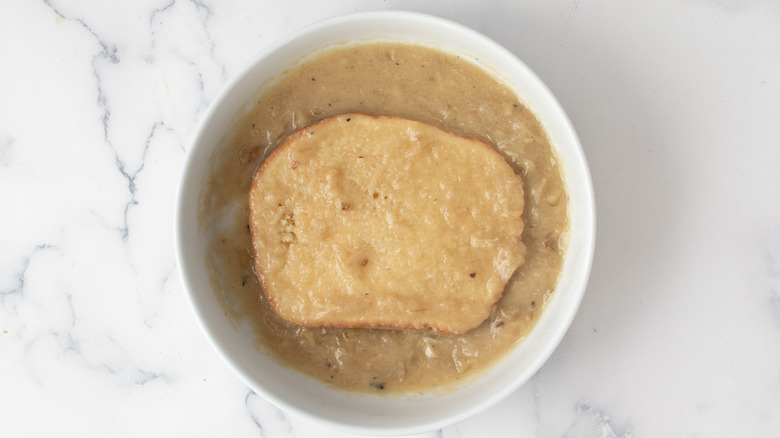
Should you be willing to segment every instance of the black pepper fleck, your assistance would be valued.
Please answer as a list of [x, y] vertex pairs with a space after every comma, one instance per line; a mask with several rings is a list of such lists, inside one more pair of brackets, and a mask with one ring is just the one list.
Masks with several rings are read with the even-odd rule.
[[476, 275], [476, 273], [473, 272], [468, 275], [472, 278], [474, 278]]

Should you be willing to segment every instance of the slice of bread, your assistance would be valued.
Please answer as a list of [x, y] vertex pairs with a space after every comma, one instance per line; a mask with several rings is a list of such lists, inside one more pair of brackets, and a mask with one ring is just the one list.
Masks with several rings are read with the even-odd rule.
[[359, 114], [343, 114], [320, 121], [289, 136], [258, 168], [249, 192], [250, 220], [255, 270], [270, 305], [283, 319], [305, 326], [362, 327], [409, 329], [429, 329], [446, 334], [460, 334], [475, 328], [487, 318], [516, 268], [524, 262], [525, 249], [522, 243], [524, 197], [522, 179], [497, 151], [484, 142], [455, 135], [421, 122], [392, 117], [376, 117]]

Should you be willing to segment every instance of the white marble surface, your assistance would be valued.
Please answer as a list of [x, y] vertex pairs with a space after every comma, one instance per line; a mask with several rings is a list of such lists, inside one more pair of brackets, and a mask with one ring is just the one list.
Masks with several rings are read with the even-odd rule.
[[145, 0], [139, 1], [5, 0], [0, 7], [0, 437], [210, 436], [271, 437], [344, 436], [282, 413], [249, 390], [222, 363], [198, 326], [181, 289], [173, 251], [173, 199], [183, 157], [194, 128], [219, 89], [251, 56], [285, 33], [322, 18], [358, 10], [409, 9], [440, 15], [479, 30], [511, 49], [545, 80], [567, 110], [578, 131], [591, 166], [598, 202], [598, 239], [592, 278], [580, 311], [558, 351], [528, 384], [490, 411], [425, 437], [535, 436], [539, 437], [780, 436], [780, 4], [771, 0], [662, 0], [625, 2], [617, 0], [451, 1], [287, 1]]

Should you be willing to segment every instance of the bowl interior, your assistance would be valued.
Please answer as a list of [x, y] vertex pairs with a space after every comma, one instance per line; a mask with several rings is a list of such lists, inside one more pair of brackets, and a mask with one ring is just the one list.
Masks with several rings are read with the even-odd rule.
[[[254, 391], [286, 411], [350, 432], [381, 434], [409, 434], [437, 429], [483, 411], [512, 393], [540, 368], [561, 340], [573, 319], [582, 298], [590, 269], [595, 235], [594, 198], [588, 169], [576, 135], [564, 112], [544, 84], [515, 56], [491, 40], [465, 27], [434, 17], [409, 12], [377, 12], [347, 15], [315, 24], [278, 42], [254, 58], [245, 69], [226, 86], [207, 111], [188, 152], [180, 184], [176, 218], [177, 234], [177, 252], [182, 279], [195, 313], [208, 337], [227, 363]], [[234, 327], [225, 316], [212, 291], [203, 258], [208, 240], [197, 224], [199, 196], [211, 153], [260, 86], [284, 68], [314, 51], [333, 44], [367, 38], [423, 43], [450, 52], [472, 56], [515, 89], [519, 97], [540, 119], [561, 162], [569, 193], [571, 225], [569, 246], [558, 286], [532, 333], [502, 360], [477, 378], [476, 382], [449, 393], [411, 396], [381, 396], [335, 391], [299, 372], [280, 365], [254, 346], [254, 336], [248, 327]]]

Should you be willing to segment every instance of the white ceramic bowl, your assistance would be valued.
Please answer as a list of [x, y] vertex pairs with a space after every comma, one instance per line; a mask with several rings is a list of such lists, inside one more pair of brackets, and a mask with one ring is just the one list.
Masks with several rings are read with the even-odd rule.
[[[542, 81], [510, 52], [486, 37], [465, 27], [436, 17], [406, 12], [376, 12], [347, 15], [314, 24], [277, 42], [253, 58], [247, 67], [228, 83], [207, 111], [187, 153], [180, 184], [176, 215], [177, 253], [181, 277], [195, 313], [209, 339], [230, 367], [259, 395], [290, 413], [349, 432], [387, 435], [417, 433], [438, 429], [483, 411], [505, 398], [526, 382], [550, 356], [570, 326], [583, 296], [590, 270], [595, 238], [595, 211], [593, 190], [587, 165], [577, 137], [564, 111]], [[279, 364], [254, 347], [252, 332], [234, 328], [225, 316], [212, 291], [204, 263], [206, 240], [199, 232], [197, 214], [199, 197], [211, 153], [227, 131], [230, 124], [263, 82], [303, 56], [330, 44], [371, 37], [433, 44], [445, 50], [476, 57], [514, 87], [522, 101], [535, 112], [545, 128], [562, 165], [570, 196], [570, 242], [558, 286], [532, 333], [502, 360], [471, 384], [445, 395], [393, 396], [348, 393], [331, 389], [300, 373]]]

